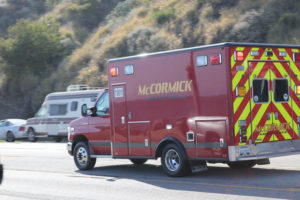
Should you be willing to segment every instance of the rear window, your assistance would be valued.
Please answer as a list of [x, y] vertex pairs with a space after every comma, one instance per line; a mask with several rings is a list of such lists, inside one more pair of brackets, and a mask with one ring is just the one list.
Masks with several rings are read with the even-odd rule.
[[51, 107], [50, 108], [49, 113], [51, 116], [56, 115], [65, 115], [67, 112], [67, 104], [53, 104], [49, 106]]
[[254, 103], [267, 103], [269, 101], [269, 97], [268, 80], [266, 79], [254, 79], [253, 82], [253, 99]]
[[289, 95], [288, 88], [289, 90], [288, 81], [287, 79], [275, 79], [274, 82], [274, 101], [277, 102], [288, 102], [289, 100]]

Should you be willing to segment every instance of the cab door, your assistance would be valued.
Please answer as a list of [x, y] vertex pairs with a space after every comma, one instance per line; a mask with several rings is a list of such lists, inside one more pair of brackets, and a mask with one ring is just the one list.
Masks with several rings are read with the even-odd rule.
[[290, 80], [289, 62], [281, 61], [273, 61], [269, 60], [267, 61], [250, 61], [248, 69], [249, 69], [250, 80], [249, 82], [251, 91], [250, 94], [251, 117], [252, 127], [252, 143], [259, 143], [293, 139], [292, 122], [292, 107], [289, 94]]

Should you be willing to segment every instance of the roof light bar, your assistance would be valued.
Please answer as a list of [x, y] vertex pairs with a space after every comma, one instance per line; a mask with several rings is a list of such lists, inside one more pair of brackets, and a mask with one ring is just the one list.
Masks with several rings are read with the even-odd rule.
[[250, 53], [251, 56], [259, 56], [259, 51], [256, 50], [252, 50]]
[[287, 53], [284, 51], [280, 51], [279, 54], [280, 57], [286, 57]]

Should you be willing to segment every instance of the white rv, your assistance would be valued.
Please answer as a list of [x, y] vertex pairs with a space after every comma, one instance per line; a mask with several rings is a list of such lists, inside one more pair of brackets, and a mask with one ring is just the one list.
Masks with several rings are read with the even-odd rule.
[[86, 87], [82, 90], [76, 91], [72, 90], [68, 87], [67, 92], [59, 92], [51, 93], [46, 96], [44, 101], [41, 107], [36, 114], [34, 118], [27, 119], [26, 130], [29, 141], [34, 142], [40, 137], [52, 137], [58, 142], [67, 137], [68, 130], [67, 129], [69, 122], [81, 116], [81, 107], [83, 104], [87, 104], [87, 106], [92, 107], [97, 98], [104, 90]]

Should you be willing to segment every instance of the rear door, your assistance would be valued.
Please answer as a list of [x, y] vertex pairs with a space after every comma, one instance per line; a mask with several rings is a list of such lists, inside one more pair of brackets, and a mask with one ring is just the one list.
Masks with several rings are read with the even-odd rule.
[[274, 141], [289, 140], [294, 138], [292, 127], [292, 109], [291, 100], [289, 92], [290, 84], [290, 66], [288, 61], [275, 61], [268, 60], [264, 61], [248, 61], [248, 68], [250, 76], [250, 98], [252, 129], [252, 139], [253, 143], [271, 142]]

